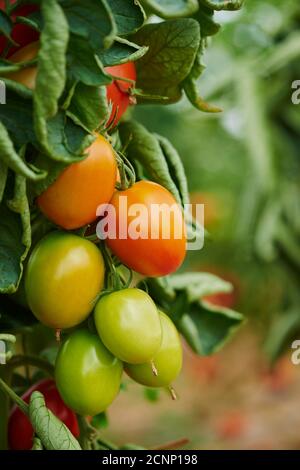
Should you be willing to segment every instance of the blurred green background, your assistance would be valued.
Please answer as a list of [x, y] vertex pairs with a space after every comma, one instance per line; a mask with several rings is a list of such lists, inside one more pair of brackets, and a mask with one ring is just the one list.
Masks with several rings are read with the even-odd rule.
[[138, 106], [134, 113], [149, 129], [168, 137], [179, 151], [188, 176], [192, 202], [205, 204], [205, 224], [210, 234], [202, 251], [190, 253], [185, 267], [196, 271], [203, 270], [214, 272], [231, 281], [235, 288], [233, 295], [213, 299], [246, 313], [249, 319], [247, 325], [221, 353], [209, 358], [198, 358], [186, 350], [184, 371], [176, 387], [181, 400], [173, 404], [164, 392], [158, 396], [147, 393], [132, 384], [128, 384], [130, 393], [122, 393], [110, 411], [110, 425], [107, 435], [120, 442], [124, 440], [151, 446], [178, 438], [190, 438], [189, 448], [300, 448], [297, 430], [300, 424], [300, 418], [295, 411], [300, 390], [300, 368], [291, 363], [291, 342], [300, 337], [300, 244], [300, 106], [292, 103], [292, 83], [300, 77], [300, 8], [298, 0], [248, 0], [242, 11], [216, 15], [223, 29], [209, 44], [206, 60], [207, 68], [199, 82], [199, 87], [205, 99], [224, 108], [223, 114], [211, 115], [200, 113], [186, 101], [169, 107]]

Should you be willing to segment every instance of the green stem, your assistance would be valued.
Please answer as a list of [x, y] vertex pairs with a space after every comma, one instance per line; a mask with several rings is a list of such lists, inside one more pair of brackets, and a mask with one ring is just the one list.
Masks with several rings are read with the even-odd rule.
[[28, 415], [28, 405], [11, 389], [5, 382], [1, 377], [0, 379], [0, 387], [5, 394], [13, 401], [14, 401], [23, 412], [24, 414]]
[[42, 370], [48, 374], [52, 377], [54, 376], [54, 368], [51, 364], [44, 360], [34, 356], [28, 356], [14, 356], [10, 361], [8, 365], [9, 368], [13, 370], [14, 369], [28, 365], [35, 367]]
[[[0, 450], [7, 450], [8, 446], [7, 437], [7, 432], [8, 426], [7, 428], [9, 414], [10, 404], [9, 396], [0, 388], [0, 414], [1, 418], [0, 421]], [[11, 371], [5, 366], [0, 366], [0, 376], [6, 383], [10, 383], [11, 379]]]

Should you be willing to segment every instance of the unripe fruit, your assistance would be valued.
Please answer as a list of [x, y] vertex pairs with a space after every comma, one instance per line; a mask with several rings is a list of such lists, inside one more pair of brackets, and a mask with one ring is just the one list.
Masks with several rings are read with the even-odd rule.
[[158, 311], [154, 303], [147, 293], [141, 290], [135, 288], [133, 289], [125, 289], [114, 292], [101, 298], [95, 308], [95, 322], [97, 330], [101, 339], [107, 348], [117, 357], [123, 361], [135, 364], [140, 364], [146, 362], [150, 362], [160, 347], [161, 341], [161, 326]]
[[174, 381], [181, 371], [182, 363], [182, 347], [179, 335], [175, 326], [169, 317], [162, 312], [159, 312], [161, 321], [162, 331], [162, 342], [160, 348], [153, 358], [153, 362], [157, 371], [157, 375], [154, 375], [150, 364], [141, 364], [139, 365], [125, 364], [125, 370], [130, 377], [137, 382], [143, 385], [151, 387], [168, 387]]

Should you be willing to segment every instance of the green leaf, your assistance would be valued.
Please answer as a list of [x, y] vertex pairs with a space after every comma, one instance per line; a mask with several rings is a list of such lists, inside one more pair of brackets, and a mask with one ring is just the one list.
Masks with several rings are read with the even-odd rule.
[[139, 59], [145, 55], [148, 51], [148, 47], [139, 46], [127, 40], [122, 38], [118, 38], [110, 48], [98, 54], [98, 56], [104, 66], [111, 66], [128, 62], [130, 61], [133, 62]]
[[46, 154], [53, 154], [49, 140], [49, 129], [47, 122], [56, 116], [58, 109], [58, 101], [64, 89], [66, 78], [66, 53], [69, 36], [68, 31], [68, 25], [62, 9], [56, 0], [43, 0], [41, 6], [43, 16], [44, 24], [43, 30], [40, 39], [40, 47], [38, 55], [38, 70], [34, 95], [34, 120], [36, 133], [40, 143]]
[[82, 450], [78, 442], [64, 423], [63, 423], [46, 407], [43, 395], [40, 392], [34, 391], [31, 396], [29, 406], [29, 414], [32, 425], [43, 446], [48, 450]]
[[30, 214], [29, 209], [26, 190], [26, 182], [25, 178], [16, 174], [13, 183], [13, 189], [12, 194], [7, 190], [0, 206], [0, 293], [13, 293], [17, 290], [23, 271], [23, 262], [27, 255], [31, 244]]
[[119, 36], [120, 35], [125, 35], [133, 33], [137, 31], [143, 24], [145, 20], [145, 14], [138, 0], [109, 0], [109, 6], [114, 16], [116, 23]]
[[1, 9], [0, 12], [0, 34], [2, 34], [8, 38], [10, 38], [10, 36], [12, 29], [13, 25], [11, 20], [9, 16]]
[[137, 62], [137, 77], [138, 75], [137, 87], [142, 89], [143, 93], [150, 95], [154, 95], [169, 98], [160, 101], [164, 104], [176, 102], [181, 98], [182, 92], [182, 82], [187, 78], [190, 73], [196, 58], [200, 43], [200, 30], [199, 23], [193, 19], [181, 19], [179, 20], [171, 20], [156, 24], [149, 24], [140, 29], [137, 34], [133, 36], [133, 41], [141, 45], [149, 47], [149, 51]]
[[187, 179], [182, 161], [177, 151], [169, 141], [165, 138], [159, 135], [155, 134], [160, 145], [161, 149], [163, 153], [169, 169], [170, 174], [179, 192], [182, 205], [189, 204], [189, 193]]
[[180, 291], [184, 290], [186, 293], [188, 302], [192, 303], [206, 296], [215, 294], [220, 293], [226, 293], [232, 291], [232, 285], [220, 278], [210, 273], [198, 272], [193, 273], [187, 272], [188, 273], [176, 274], [173, 275], [168, 278], [168, 285], [176, 291]]
[[108, 48], [112, 45], [114, 38], [117, 33], [117, 29], [114, 18], [111, 12], [110, 3], [105, 0], [59, 0], [68, 21], [70, 30], [74, 35], [78, 36], [82, 39], [95, 51]]
[[160, 184], [169, 190], [174, 196], [177, 202], [181, 204], [180, 194], [172, 178], [166, 159], [157, 139], [154, 135], [147, 131], [145, 127], [135, 121], [122, 122], [119, 128], [120, 135], [123, 145], [127, 146], [127, 153], [128, 157], [132, 162], [136, 161], [141, 164], [143, 168], [151, 179], [153, 181]]
[[15, 150], [11, 139], [4, 125], [0, 121], [0, 156], [2, 163], [6, 165], [17, 173], [32, 180], [36, 180], [44, 178], [46, 174], [42, 171], [32, 168], [27, 164]]
[[241, 325], [244, 319], [242, 315], [231, 310], [219, 307], [214, 307], [207, 303], [195, 302], [189, 306], [189, 312], [183, 314], [179, 320], [175, 322], [179, 330], [183, 335], [193, 351], [200, 355], [209, 355], [214, 353], [221, 349], [226, 342], [230, 340], [232, 336]]
[[31, 450], [43, 450], [43, 446], [41, 440], [38, 438], [34, 437], [33, 441], [33, 445]]
[[244, 0], [200, 0], [200, 3], [212, 9], [217, 10], [228, 10], [233, 11], [237, 10], [241, 8], [244, 2]]
[[98, 59], [94, 52], [86, 41], [79, 37], [72, 35], [69, 42], [68, 55], [68, 70], [71, 77], [76, 81], [82, 82], [88, 86], [101, 86], [110, 84], [112, 80], [109, 75], [106, 74], [102, 66], [100, 59]]
[[89, 87], [80, 82], [76, 87], [69, 107], [66, 114], [77, 124], [83, 127], [88, 132], [92, 133], [104, 124], [107, 120], [109, 112], [107, 102], [105, 87]]
[[167, 19], [174, 18], [178, 18], [192, 15], [199, 9], [198, 0], [144, 0], [145, 6], [149, 8], [152, 12], [161, 17]]
[[0, 203], [1, 203], [5, 188], [7, 179], [8, 172], [8, 168], [7, 165], [0, 160]]

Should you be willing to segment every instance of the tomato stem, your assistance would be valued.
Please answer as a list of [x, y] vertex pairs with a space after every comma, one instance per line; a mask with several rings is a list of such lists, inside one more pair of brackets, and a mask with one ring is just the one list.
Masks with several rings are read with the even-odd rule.
[[11, 370], [27, 365], [27, 364], [34, 367], [42, 370], [52, 377], [53, 375], [54, 377], [54, 367], [48, 362], [40, 358], [33, 356], [28, 355], [24, 356], [18, 355], [12, 358], [9, 363], [6, 367], [10, 369]]
[[28, 405], [11, 389], [5, 382], [1, 377], [0, 379], [0, 387], [5, 394], [13, 401], [15, 402], [22, 411], [24, 414], [28, 415]]
[[169, 389], [168, 390], [171, 396], [172, 400], [176, 401], [178, 399], [175, 389], [171, 386], [167, 388]]
[[156, 377], [158, 376], [158, 371], [156, 367], [154, 362], [152, 360], [151, 363], [151, 367], [153, 375]]

